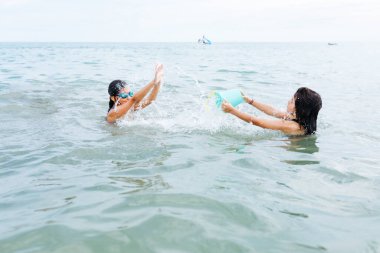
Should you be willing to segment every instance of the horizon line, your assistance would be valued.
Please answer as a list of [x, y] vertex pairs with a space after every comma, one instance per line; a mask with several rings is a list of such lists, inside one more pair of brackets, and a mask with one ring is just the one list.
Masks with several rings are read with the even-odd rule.
[[[0, 41], [0, 43], [191, 43], [198, 44], [197, 40], [193, 41], [14, 41], [8, 40], [10, 41]], [[339, 43], [368, 42], [379, 43], [380, 41], [369, 40], [363, 41], [365, 40], [332, 40], [328, 41], [323, 40], [319, 41], [310, 41], [307, 40], [303, 41], [212, 41], [213, 45], [215, 43]]]

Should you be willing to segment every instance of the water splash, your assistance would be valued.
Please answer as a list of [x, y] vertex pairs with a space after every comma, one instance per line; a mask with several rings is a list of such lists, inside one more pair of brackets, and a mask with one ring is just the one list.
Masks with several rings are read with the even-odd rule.
[[[260, 131], [259, 128], [255, 127], [240, 120], [231, 115], [226, 114], [216, 107], [215, 103], [215, 99], [212, 91], [203, 87], [196, 76], [187, 72], [177, 65], [169, 66], [166, 65], [166, 69], [171, 72], [176, 74], [180, 77], [185, 77], [192, 80], [186, 84], [195, 86], [198, 92], [191, 93], [187, 92], [183, 93], [174, 89], [170, 89], [160, 92], [159, 98], [148, 107], [140, 111], [130, 111], [123, 120], [118, 121], [117, 126], [124, 128], [133, 128], [137, 127], [144, 128], [152, 128], [161, 130], [167, 132], [179, 133], [202, 132], [207, 133], [230, 132], [239, 135], [251, 135], [256, 134]], [[170, 71], [171, 69], [175, 69], [175, 71]]]
[[[196, 96], [192, 97], [189, 101], [182, 102], [171, 99], [167, 96], [153, 103], [148, 107], [141, 111], [129, 112], [126, 117], [118, 122], [119, 127], [135, 128], [136, 127], [160, 129], [166, 132], [181, 132], [185, 133], [196, 132], [215, 133], [224, 131], [227, 129], [238, 134], [253, 134], [257, 133], [258, 129], [230, 115], [226, 114], [216, 107], [214, 99], [206, 98], [200, 98]], [[174, 94], [170, 96], [175, 96]]]

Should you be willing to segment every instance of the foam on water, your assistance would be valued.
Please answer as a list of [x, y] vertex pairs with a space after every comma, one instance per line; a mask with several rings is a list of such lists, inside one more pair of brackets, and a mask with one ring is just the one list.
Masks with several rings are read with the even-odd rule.
[[179, 98], [178, 94], [169, 92], [165, 95], [165, 81], [162, 85], [158, 99], [151, 104], [149, 109], [147, 108], [143, 110], [134, 112], [130, 111], [125, 118], [118, 121], [117, 124], [119, 127], [128, 128], [142, 127], [147, 128], [161, 128], [163, 131], [177, 133], [181, 132], [186, 133], [196, 132], [210, 134], [221, 132], [228, 130], [238, 135], [244, 135], [251, 136], [263, 131], [249, 124], [243, 124], [232, 116], [225, 113], [220, 109], [216, 107], [215, 100], [215, 96], [212, 91], [201, 85], [195, 75], [187, 73], [179, 66], [170, 66], [165, 66], [165, 72], [175, 72], [180, 77], [189, 77], [192, 81], [186, 85], [191, 87], [192, 92], [182, 96], [183, 100]]
[[166, 66], [165, 71], [169, 72], [175, 70], [178, 75], [188, 77], [192, 79], [194, 83], [192, 88], [193, 92], [186, 95], [186, 100], [178, 99], [178, 94], [172, 93], [165, 94], [165, 84], [163, 82], [158, 99], [150, 105], [150, 110], [146, 109], [134, 112], [129, 112], [125, 118], [118, 121], [117, 125], [121, 127], [146, 127], [150, 128], [158, 127], [168, 132], [183, 132], [187, 133], [192, 132], [214, 133], [221, 132], [227, 129], [234, 131], [238, 134], [252, 134], [257, 133], [257, 129], [248, 124], [244, 127], [242, 123], [232, 117], [216, 107], [215, 98], [212, 91], [208, 90], [200, 85], [198, 79], [194, 76], [187, 73], [177, 65], [174, 69]]

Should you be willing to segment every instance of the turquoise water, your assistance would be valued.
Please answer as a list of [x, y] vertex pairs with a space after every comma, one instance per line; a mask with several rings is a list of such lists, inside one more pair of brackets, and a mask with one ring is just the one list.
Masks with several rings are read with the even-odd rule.
[[[328, 46], [324, 43], [270, 43], [197, 45], [193, 44], [117, 44], [1, 43], [0, 48], [0, 198], [0, 252], [230, 252], [380, 252], [380, 175], [379, 142], [380, 44], [341, 43], [337, 46]], [[311, 137], [290, 137], [249, 125], [217, 110], [209, 96], [211, 90], [239, 88], [257, 100], [285, 109], [288, 100], [299, 86], [307, 86], [321, 93], [323, 104], [318, 123], [318, 133]], [[107, 89], [109, 82], [115, 79], [125, 79], [136, 90], [151, 80], [156, 61], [165, 64], [165, 83], [156, 103], [116, 125], [106, 124], [105, 117], [108, 107]], [[265, 117], [262, 113], [246, 105], [240, 105], [241, 110]]]

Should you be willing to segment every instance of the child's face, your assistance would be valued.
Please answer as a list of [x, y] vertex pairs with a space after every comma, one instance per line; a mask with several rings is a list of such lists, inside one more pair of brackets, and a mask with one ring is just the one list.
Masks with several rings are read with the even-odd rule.
[[[112, 96], [111, 98], [114, 102], [119, 101], [120, 104], [122, 104], [130, 100], [130, 97], [124, 98], [117, 96]], [[129, 93], [131, 90], [129, 86], [125, 86], [127, 87], [123, 87], [119, 92], [119, 94], [122, 93]]]
[[287, 112], [293, 114], [291, 113], [295, 113], [295, 101], [294, 96], [288, 101], [287, 108]]
[[[131, 90], [129, 86], [128, 86], [124, 87], [124, 88], [120, 90], [119, 94], [122, 93], [126, 93], [128, 94]], [[129, 99], [130, 101], [130, 97], [122, 98], [123, 97], [118, 97], [120, 103], [124, 103], [128, 101]]]

